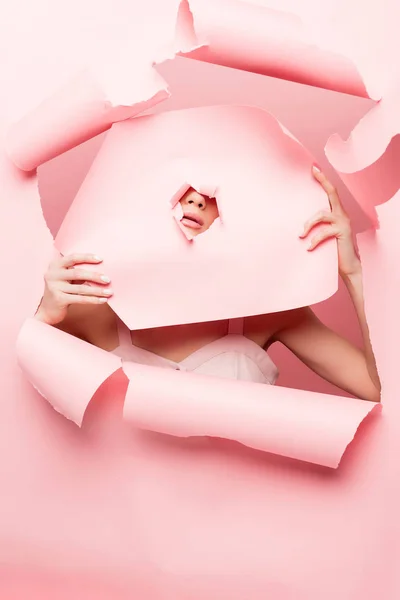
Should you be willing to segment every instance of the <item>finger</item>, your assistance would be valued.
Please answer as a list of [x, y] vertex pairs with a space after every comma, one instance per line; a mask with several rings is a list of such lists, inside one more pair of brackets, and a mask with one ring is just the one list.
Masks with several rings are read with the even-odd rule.
[[111, 280], [108, 276], [88, 270], [73, 268], [75, 267], [65, 268], [54, 274], [54, 279], [58, 278], [59, 280], [66, 281], [84, 281], [103, 284], [109, 284]]
[[337, 209], [341, 209], [341, 203], [336, 189], [333, 185], [328, 179], [325, 174], [320, 171], [319, 168], [314, 165], [312, 170], [314, 178], [319, 182], [326, 193], [328, 197], [332, 210]]
[[326, 211], [321, 211], [316, 213], [313, 217], [306, 221], [304, 225], [304, 229], [302, 233], [299, 237], [302, 238], [306, 237], [309, 233], [317, 224], [322, 223], [333, 223], [335, 219], [333, 213]]
[[332, 227], [327, 227], [322, 229], [318, 234], [313, 237], [308, 248], [308, 251], [312, 251], [318, 246], [325, 241], [331, 238], [335, 238], [339, 235], [340, 231], [336, 228], [331, 226]]
[[60, 287], [61, 291], [66, 294], [79, 295], [90, 296], [105, 297], [109, 297], [114, 293], [111, 289], [107, 287], [102, 287], [94, 285], [78, 284], [63, 283]]
[[103, 261], [98, 255], [91, 254], [77, 253], [75, 254], [68, 255], [62, 258], [60, 262], [60, 266], [64, 268], [68, 268], [78, 264], [86, 263], [91, 264], [97, 264]]

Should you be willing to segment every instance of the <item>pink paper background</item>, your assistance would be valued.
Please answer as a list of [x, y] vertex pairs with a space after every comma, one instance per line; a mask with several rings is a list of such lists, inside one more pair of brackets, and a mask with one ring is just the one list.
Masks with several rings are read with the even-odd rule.
[[[16, 366], [14, 341], [24, 318], [34, 310], [42, 288], [41, 278], [51, 254], [51, 239], [43, 223], [34, 177], [16, 171], [4, 154], [4, 136], [11, 122], [26, 113], [74, 72], [84, 53], [93, 52], [103, 35], [108, 40], [120, 34], [117, 23], [138, 43], [148, 22], [155, 38], [174, 23], [170, 3], [165, 1], [155, 10], [154, 3], [134, 3], [128, 20], [124, 3], [113, 2], [113, 14], [105, 5], [71, 2], [64, 12], [48, 0], [9, 7], [0, 24], [0, 53], [2, 60], [2, 87], [0, 120], [1, 158], [1, 266], [5, 288], [2, 297], [0, 451], [0, 593], [6, 599], [96, 598], [193, 599], [316, 600], [374, 600], [378, 597], [396, 600], [400, 586], [396, 572], [399, 555], [398, 504], [400, 418], [397, 391], [399, 289], [396, 280], [400, 250], [398, 234], [399, 196], [379, 208], [380, 231], [362, 238], [366, 302], [372, 337], [383, 384], [384, 417], [376, 424], [367, 424], [337, 473], [261, 455], [229, 444], [196, 440], [172, 442], [161, 437], [144, 434], [136, 437], [120, 423], [121, 403], [105, 404], [107, 383], [97, 395], [83, 432], [57, 414], [33, 391]], [[364, 100], [181, 59], [161, 67], [173, 93], [169, 108], [228, 101], [256, 103], [272, 111], [317, 157], [328, 175], [332, 175], [323, 154], [324, 141], [335, 131], [345, 137], [373, 103]], [[70, 202], [99, 142], [94, 140], [40, 168], [43, 202]], [[357, 340], [357, 333], [347, 298], [342, 292], [317, 310], [330, 325]], [[282, 368], [282, 385], [329, 390], [278, 348], [271, 353]], [[337, 178], [332, 176], [359, 232], [368, 222]], [[379, 36], [363, 37], [364, 24], [358, 42], [378, 46]], [[355, 9], [359, 2], [335, 3], [335, 10]], [[388, 11], [388, 47], [397, 42], [390, 35], [391, 19]], [[346, 30], [357, 26], [357, 19], [348, 20]], [[334, 4], [326, 2], [325, 10], [327, 14]], [[368, 6], [367, 17], [376, 16]]]

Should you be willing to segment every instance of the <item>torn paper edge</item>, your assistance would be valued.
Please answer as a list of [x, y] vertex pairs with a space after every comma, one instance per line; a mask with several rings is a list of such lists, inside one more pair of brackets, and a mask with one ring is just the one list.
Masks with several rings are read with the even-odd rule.
[[[380, 135], [378, 144], [372, 144], [368, 138], [372, 137], [368, 133], [369, 128], [373, 131], [379, 129], [379, 123], [374, 123], [370, 124], [371, 119], [371, 115], [380, 105], [371, 108], [371, 110], [363, 116], [350, 133], [347, 139], [343, 139], [337, 132], [329, 137], [324, 149], [326, 157], [332, 166], [338, 173], [342, 173], [348, 175], [358, 173], [368, 168], [378, 161], [386, 152], [393, 139], [400, 134], [400, 127], [390, 127]], [[368, 157], [364, 160], [359, 159], [357, 149], [361, 147], [370, 149]]]
[[[26, 125], [33, 122], [36, 113], [45, 112], [45, 103], [50, 103], [55, 95], [59, 94], [60, 90], [42, 102], [37, 108], [30, 112], [11, 128], [7, 137], [6, 150], [12, 161], [21, 169], [27, 171], [32, 171], [40, 164], [84, 142], [109, 129], [114, 122], [122, 121], [134, 117], [151, 108], [168, 98], [170, 94], [167, 82], [159, 75], [155, 67], [178, 56], [188, 56], [196, 49], [207, 46], [207, 41], [198, 39], [195, 22], [195, 17], [189, 0], [181, 0], [177, 11], [175, 37], [172, 46], [163, 49], [163, 55], [152, 61], [145, 61], [138, 69], [138, 75], [145, 75], [157, 91], [146, 98], [141, 99], [133, 98], [135, 91], [126, 84], [122, 85], [115, 73], [114, 67], [117, 54], [118, 60], [129, 65], [129, 61], [125, 57], [130, 54], [123, 51], [120, 47], [107, 64], [102, 66], [101, 74], [96, 66], [81, 72], [86, 74], [88, 88], [93, 84], [98, 90], [97, 108], [92, 107], [90, 118], [86, 123], [87, 132], [75, 132], [72, 138], [63, 139], [55, 145], [56, 149], [40, 153], [38, 158], [35, 151], [27, 152], [23, 150], [24, 143], [18, 139], [18, 131], [23, 131], [19, 139], [24, 139], [24, 130], [29, 129]], [[40, 119], [34, 125], [34, 140], [41, 128]], [[359, 74], [352, 62], [342, 55], [337, 54], [354, 67], [355, 71]], [[182, 47], [177, 48], [177, 42], [182, 37], [187, 39], [181, 39]], [[320, 50], [319, 46], [308, 44], [308, 46]], [[282, 14], [291, 16], [291, 13], [285, 13], [278, 11]], [[42, 115], [42, 121], [47, 117]], [[73, 81], [66, 85], [73, 85]]]
[[[293, 12], [279, 10], [263, 5], [255, 5], [249, 2], [240, 1], [241, 4], [247, 4], [252, 8], [263, 9], [273, 14], [278, 14], [289, 19], [296, 24], [298, 30], [302, 34], [298, 41], [310, 50], [337, 58], [346, 63], [358, 77], [362, 89], [357, 92], [353, 92], [343, 89], [335, 89], [335, 87], [317, 86], [313, 83], [307, 83], [304, 81], [298, 83], [351, 95], [368, 98], [376, 102], [381, 99], [382, 93], [366, 82], [365, 78], [353, 60], [348, 57], [343, 53], [324, 46], [315, 41], [313, 31], [309, 24]], [[195, 51], [210, 46], [209, 39], [201, 39], [196, 30], [196, 17], [193, 9], [191, 0], [180, 0], [177, 16], [174, 45], [175, 56], [198, 59], [196, 55], [191, 56]]]
[[[24, 365], [26, 361], [19, 356], [19, 346], [20, 348], [22, 329], [17, 342], [17, 353], [18, 361], [22, 370], [35, 389], [47, 400], [56, 411], [75, 423], [79, 427], [81, 427], [88, 408], [95, 395], [103, 384], [121, 370], [126, 374], [129, 383], [124, 396], [124, 401], [123, 420], [130, 422], [132, 421], [126, 417], [126, 399], [129, 387], [135, 385], [134, 377], [129, 376], [124, 369], [124, 361], [119, 357], [113, 355], [112, 359], [115, 365], [105, 371], [109, 371], [104, 378], [100, 375], [98, 378], [98, 383], [95, 388], [90, 391], [90, 397], [84, 398], [79, 413], [75, 414], [75, 419], [67, 412], [68, 405], [61, 407], [53, 403], [52, 399], [46, 396], [31, 379], [29, 372], [25, 370]], [[337, 454], [338, 458], [337, 463], [323, 465], [332, 468], [337, 468], [346, 449], [354, 438], [360, 425], [369, 414], [380, 404], [370, 403], [369, 407], [362, 418], [357, 423], [353, 429], [353, 425], [350, 433], [351, 439], [346, 441], [343, 447], [338, 446]], [[261, 448], [257, 445], [240, 442], [244, 446], [265, 452], [269, 451], [265, 448]], [[290, 395], [304, 396], [304, 390], [300, 390], [290, 389]], [[281, 454], [279, 455], [284, 456], [305, 462], [302, 458], [290, 455]], [[68, 336], [69, 334], [58, 330], [57, 336]], [[40, 322], [40, 327], [51, 328], [49, 334], [53, 327]], [[143, 429], [152, 431], [151, 427], [141, 427]], [[225, 438], [234, 441], [239, 441], [234, 438]], [[102, 350], [106, 354], [110, 354], [106, 351]], [[190, 435], [182, 437], [192, 437]], [[173, 435], [171, 437], [180, 437]], [[316, 461], [315, 464], [321, 464]], [[26, 354], [26, 348], [24, 352]]]
[[[172, 209], [172, 215], [179, 229], [183, 234], [187, 240], [192, 242], [197, 236], [193, 235], [182, 225], [181, 221], [183, 217], [183, 211], [180, 202], [181, 199], [189, 189], [193, 189], [203, 195], [216, 200], [218, 211], [218, 216], [211, 225], [209, 228], [210, 230], [216, 222], [222, 223], [219, 203], [217, 198], [218, 192], [218, 187], [214, 184], [209, 184], [189, 183], [185, 182], [178, 190], [169, 201], [169, 203]], [[201, 234], [202, 237], [207, 231]]]
[[337, 463], [333, 468], [337, 470], [340, 466], [347, 452], [351, 447], [353, 443], [358, 435], [361, 427], [367, 419], [370, 419], [373, 415], [375, 418], [381, 413], [383, 408], [381, 402], [377, 403], [371, 402], [372, 406], [368, 413], [363, 417], [355, 428], [353, 434], [351, 438], [345, 446]]

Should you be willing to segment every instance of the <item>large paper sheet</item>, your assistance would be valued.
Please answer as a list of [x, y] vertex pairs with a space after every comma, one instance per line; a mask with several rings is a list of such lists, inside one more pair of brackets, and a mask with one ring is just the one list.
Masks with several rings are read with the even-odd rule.
[[[337, 290], [337, 254], [335, 242], [331, 240], [312, 254], [307, 252], [307, 241], [298, 239], [305, 221], [318, 210], [329, 209], [327, 196], [311, 175], [312, 157], [272, 116], [260, 109], [247, 107], [219, 106], [176, 111], [135, 119], [113, 127], [94, 162], [57, 235], [56, 245], [63, 254], [90, 250], [105, 259], [103, 267], [112, 279], [114, 294], [109, 304], [131, 329], [199, 322], [275, 312], [316, 303], [330, 297]], [[207, 194], [215, 192], [220, 216], [207, 231], [192, 240], [187, 239], [177, 225], [173, 205], [189, 186]]]

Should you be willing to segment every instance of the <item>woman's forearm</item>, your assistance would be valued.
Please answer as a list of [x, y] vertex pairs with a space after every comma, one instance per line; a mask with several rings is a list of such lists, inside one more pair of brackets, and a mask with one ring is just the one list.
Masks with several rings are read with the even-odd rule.
[[377, 368], [376, 362], [371, 343], [368, 324], [366, 317], [364, 299], [361, 262], [359, 265], [351, 274], [341, 275], [351, 298], [357, 315], [362, 335], [365, 356], [369, 374], [373, 383], [379, 392], [381, 391], [381, 385]]

